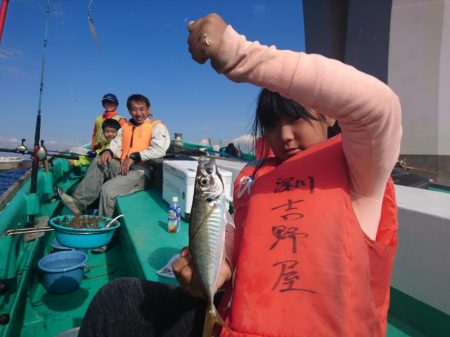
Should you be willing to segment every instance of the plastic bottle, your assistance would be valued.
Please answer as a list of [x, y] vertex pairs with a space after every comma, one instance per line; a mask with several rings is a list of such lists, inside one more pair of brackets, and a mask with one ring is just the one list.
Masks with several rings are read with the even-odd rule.
[[174, 196], [173, 198], [172, 196], [172, 201], [169, 207], [168, 214], [168, 232], [173, 233], [174, 233], [178, 232], [180, 228], [181, 214], [181, 210], [178, 204], [178, 197]]

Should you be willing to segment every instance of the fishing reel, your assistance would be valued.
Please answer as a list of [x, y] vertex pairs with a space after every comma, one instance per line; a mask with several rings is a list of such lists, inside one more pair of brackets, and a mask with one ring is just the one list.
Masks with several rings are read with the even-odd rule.
[[22, 138], [21, 143], [21, 145], [17, 146], [15, 150], [15, 152], [22, 154], [32, 154], [32, 156], [35, 156], [37, 160], [42, 162], [43, 161], [47, 158], [47, 150], [44, 145], [44, 140], [41, 140], [40, 143], [41, 144], [36, 150], [36, 146], [34, 151], [29, 150], [25, 144], [26, 139]]
[[25, 145], [24, 142], [27, 140], [23, 138], [22, 137], [21, 143], [22, 144], [16, 147], [16, 152], [23, 154], [25, 154], [28, 149]]
[[35, 155], [38, 161], [44, 161], [47, 157], [47, 150], [44, 145], [44, 140], [41, 140], [40, 143], [41, 144], [37, 151], [36, 151]]
[[60, 158], [70, 159], [77, 160], [79, 159], [79, 155], [70, 153], [62, 153], [59, 151], [47, 150], [44, 144], [44, 140], [40, 140], [40, 146], [34, 146], [34, 149], [28, 149], [25, 143], [26, 139], [22, 138], [21, 145], [20, 145], [13, 149], [5, 148], [0, 148], [0, 152], [4, 152], [19, 153], [23, 155], [30, 155], [38, 162], [42, 162], [46, 160], [47, 156], [55, 157]]

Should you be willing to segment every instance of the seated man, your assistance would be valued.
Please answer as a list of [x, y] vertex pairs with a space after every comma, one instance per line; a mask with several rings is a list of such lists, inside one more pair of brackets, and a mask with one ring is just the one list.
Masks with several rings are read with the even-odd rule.
[[115, 209], [116, 197], [133, 193], [144, 189], [150, 178], [150, 171], [144, 162], [150, 159], [159, 158], [164, 156], [170, 144], [170, 136], [167, 128], [162, 121], [152, 118], [149, 99], [142, 95], [136, 94], [130, 96], [127, 101], [127, 107], [132, 117], [119, 131], [116, 137], [102, 153], [102, 154], [91, 163], [84, 178], [70, 196], [58, 188], [58, 194], [62, 202], [66, 206], [76, 215], [85, 212], [86, 208], [99, 197], [99, 216], [112, 217]]

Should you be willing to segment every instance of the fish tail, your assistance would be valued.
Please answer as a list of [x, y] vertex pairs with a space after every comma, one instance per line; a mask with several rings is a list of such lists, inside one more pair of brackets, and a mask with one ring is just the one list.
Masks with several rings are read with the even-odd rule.
[[206, 311], [204, 327], [203, 333], [203, 337], [211, 337], [212, 335], [214, 326], [216, 323], [220, 325], [228, 331], [231, 336], [233, 336], [233, 332], [232, 331], [228, 325], [222, 318], [218, 312], [214, 304], [208, 303], [208, 305]]
[[214, 307], [209, 304], [208, 304], [205, 315], [205, 320], [204, 324], [203, 335], [202, 337], [211, 337], [212, 335], [214, 326], [216, 322], [216, 316], [214, 312]]

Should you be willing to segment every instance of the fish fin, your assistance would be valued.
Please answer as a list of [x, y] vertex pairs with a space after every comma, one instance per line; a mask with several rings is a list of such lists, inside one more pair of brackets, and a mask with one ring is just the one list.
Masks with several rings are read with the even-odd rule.
[[213, 306], [212, 308], [210, 304], [208, 304], [205, 315], [205, 319], [203, 333], [202, 337], [211, 337], [213, 332], [213, 329], [216, 322], [216, 316], [214, 313], [214, 308]]
[[231, 336], [233, 336], [233, 333], [231, 329], [228, 325], [222, 318], [218, 312], [214, 304], [208, 304], [206, 311], [205, 318], [203, 333], [202, 337], [211, 337], [212, 335], [214, 326], [216, 323], [220, 325], [228, 331]]
[[214, 310], [216, 314], [216, 323], [220, 325], [227, 330], [230, 335], [232, 336], [234, 335], [233, 332], [226, 322], [224, 321], [214, 306]]

